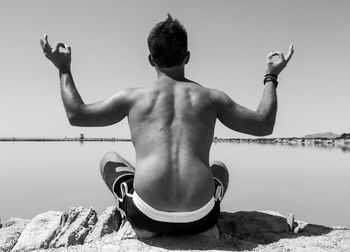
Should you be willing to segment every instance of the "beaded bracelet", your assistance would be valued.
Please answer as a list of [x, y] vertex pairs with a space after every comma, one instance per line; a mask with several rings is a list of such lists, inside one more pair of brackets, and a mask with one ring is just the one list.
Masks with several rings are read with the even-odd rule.
[[277, 77], [278, 79], [278, 76], [274, 74], [265, 74], [263, 83], [264, 83], [265, 86], [266, 82], [271, 82], [276, 85], [276, 89], [278, 85]]
[[273, 78], [277, 80], [278, 76], [275, 74], [265, 74], [264, 78], [265, 77], [269, 77]]

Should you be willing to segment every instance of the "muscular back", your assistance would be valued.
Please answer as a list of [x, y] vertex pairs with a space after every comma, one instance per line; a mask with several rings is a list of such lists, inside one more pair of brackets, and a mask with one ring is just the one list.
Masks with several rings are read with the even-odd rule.
[[210, 90], [202, 87], [192, 82], [179, 82], [169, 78], [161, 79], [150, 87], [134, 89], [131, 96], [132, 104], [129, 111], [129, 123], [133, 142], [136, 152], [136, 163], [135, 190], [145, 201], [157, 209], [167, 211], [188, 211], [198, 209], [208, 202], [213, 195], [214, 188], [212, 175], [209, 169], [209, 152], [212, 141], [216, 117], [216, 110], [210, 94]]

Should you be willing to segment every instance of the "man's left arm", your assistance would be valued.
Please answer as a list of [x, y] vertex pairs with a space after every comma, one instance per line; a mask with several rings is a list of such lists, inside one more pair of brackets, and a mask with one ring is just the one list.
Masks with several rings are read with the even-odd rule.
[[[277, 99], [276, 88], [278, 83], [277, 78], [281, 71], [286, 67], [294, 52], [294, 48], [292, 44], [285, 59], [284, 53], [277, 52], [269, 53], [267, 58], [266, 73], [264, 81], [265, 86], [261, 100], [256, 110], [251, 110], [234, 102], [229, 96], [222, 92], [217, 91], [213, 92], [218, 105], [218, 110], [217, 117], [223, 124], [233, 130], [240, 132], [258, 136], [265, 136], [271, 134], [274, 127], [277, 108]], [[274, 55], [278, 57], [276, 61], [273, 60]]]
[[[47, 35], [45, 35], [44, 40], [39, 40], [46, 57], [56, 66], [59, 71], [61, 95], [65, 110], [68, 118], [71, 125], [78, 126], [107, 126], [118, 122], [128, 115], [129, 107], [129, 91], [125, 90], [116, 94], [108, 99], [91, 104], [85, 104], [76, 88], [70, 69], [71, 61], [71, 48], [61, 43], [56, 43], [52, 49], [47, 40]], [[60, 52], [60, 48], [64, 48], [62, 52]]]

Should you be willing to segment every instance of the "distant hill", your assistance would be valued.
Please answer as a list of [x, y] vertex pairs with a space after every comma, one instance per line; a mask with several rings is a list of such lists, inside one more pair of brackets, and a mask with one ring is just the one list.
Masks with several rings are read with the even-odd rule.
[[324, 132], [326, 133], [321, 133], [311, 134], [305, 135], [305, 138], [336, 138], [341, 136], [332, 132]]
[[350, 133], [344, 133], [339, 137], [344, 138], [350, 139]]

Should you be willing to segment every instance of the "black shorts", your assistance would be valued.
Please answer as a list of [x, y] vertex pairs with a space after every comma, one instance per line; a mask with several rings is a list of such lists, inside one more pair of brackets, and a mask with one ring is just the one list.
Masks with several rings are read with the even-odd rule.
[[[143, 213], [135, 204], [133, 198], [134, 191], [133, 184], [133, 176], [129, 175], [123, 178], [123, 181], [118, 181], [114, 186], [114, 193], [117, 197], [119, 204], [118, 208], [131, 224], [134, 227], [140, 229], [149, 231], [158, 235], [174, 235], [197, 234], [205, 231], [216, 225], [220, 212], [220, 201], [216, 199], [211, 210], [203, 217], [198, 220], [190, 222], [179, 222], [179, 223], [154, 220]], [[215, 183], [215, 192], [217, 192], [219, 185], [214, 179]], [[125, 189], [120, 189], [123, 187]]]

